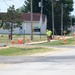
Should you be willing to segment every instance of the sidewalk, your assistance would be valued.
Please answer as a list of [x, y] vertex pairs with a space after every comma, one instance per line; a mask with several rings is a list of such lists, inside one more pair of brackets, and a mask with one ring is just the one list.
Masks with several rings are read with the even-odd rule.
[[[46, 40], [44, 41], [35, 42], [25, 43], [28, 44], [35, 44], [44, 43], [48, 41]], [[50, 42], [54, 41], [58, 41], [56, 40], [51, 40]]]

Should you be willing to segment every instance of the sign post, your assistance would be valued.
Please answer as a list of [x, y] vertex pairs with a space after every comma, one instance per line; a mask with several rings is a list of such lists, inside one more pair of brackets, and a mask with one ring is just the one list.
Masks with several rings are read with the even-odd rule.
[[24, 28], [24, 33], [23, 44], [25, 43], [25, 30]]

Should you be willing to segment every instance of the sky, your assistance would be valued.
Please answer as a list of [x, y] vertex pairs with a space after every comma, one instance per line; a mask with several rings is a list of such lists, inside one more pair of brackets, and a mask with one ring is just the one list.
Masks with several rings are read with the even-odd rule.
[[75, 0], [73, 0], [74, 2], [73, 7], [74, 9], [72, 13], [71, 14], [71, 15], [75, 15]]
[[[14, 5], [16, 10], [18, 8], [22, 6], [23, 6], [25, 0], [0, 0], [0, 12], [7, 12], [7, 10], [9, 7], [10, 6]], [[71, 15], [75, 15], [75, 0], [73, 0], [74, 2], [73, 6], [74, 10], [71, 14]]]
[[0, 12], [7, 12], [7, 10], [9, 7], [10, 6], [14, 5], [16, 10], [18, 8], [22, 6], [23, 6], [24, 2], [24, 0], [0, 0]]

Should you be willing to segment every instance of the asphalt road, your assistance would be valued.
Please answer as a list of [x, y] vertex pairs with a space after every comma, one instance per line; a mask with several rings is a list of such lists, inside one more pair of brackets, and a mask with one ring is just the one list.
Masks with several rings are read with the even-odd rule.
[[[13, 56], [15, 57], [9, 56], [0, 56], [0, 75], [72, 75], [70, 74], [75, 75], [75, 47], [73, 46], [74, 47], [66, 46], [68, 47], [63, 48], [65, 47], [60, 47], [58, 48], [62, 49], [62, 50], [57, 51], [41, 55], [41, 56], [39, 55], [35, 56], [37, 55], [33, 56]], [[64, 49], [66, 50], [63, 50]]]

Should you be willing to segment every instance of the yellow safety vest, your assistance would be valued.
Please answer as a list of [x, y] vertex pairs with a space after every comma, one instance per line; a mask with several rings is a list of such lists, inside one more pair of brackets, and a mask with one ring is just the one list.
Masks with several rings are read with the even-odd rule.
[[51, 34], [51, 31], [47, 31], [46, 34], [48, 36], [52, 35]]

